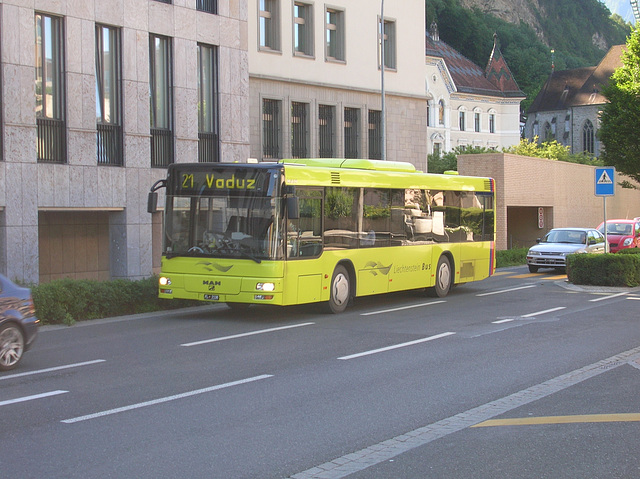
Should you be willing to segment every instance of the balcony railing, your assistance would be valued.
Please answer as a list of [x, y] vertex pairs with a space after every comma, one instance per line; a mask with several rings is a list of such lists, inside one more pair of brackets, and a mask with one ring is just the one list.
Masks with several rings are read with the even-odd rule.
[[65, 122], [62, 120], [46, 118], [37, 118], [37, 158], [39, 162], [56, 163], [65, 163], [67, 154], [66, 147]]
[[103, 124], [97, 123], [97, 165], [123, 166], [123, 151], [122, 128], [120, 125]]
[[199, 142], [198, 143], [198, 162], [219, 162], [219, 148], [218, 135], [214, 133], [210, 133], [200, 132], [198, 135]]
[[199, 11], [207, 12], [208, 13], [217, 14], [217, 0], [197, 0], [196, 3], [196, 9]]
[[165, 167], [174, 162], [174, 142], [173, 133], [171, 130], [163, 129], [157, 129], [151, 128], [151, 167]]

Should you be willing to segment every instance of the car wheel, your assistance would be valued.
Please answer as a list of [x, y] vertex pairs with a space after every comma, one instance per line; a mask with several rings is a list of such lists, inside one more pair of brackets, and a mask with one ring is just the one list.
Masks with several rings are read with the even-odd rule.
[[349, 274], [344, 266], [338, 265], [335, 269], [332, 278], [330, 288], [330, 298], [328, 302], [329, 311], [335, 314], [343, 312], [346, 308], [351, 298], [351, 287]]
[[440, 257], [436, 270], [436, 279], [434, 287], [428, 289], [428, 293], [430, 296], [445, 297], [450, 290], [452, 283], [452, 273], [450, 261], [445, 255]]
[[10, 370], [16, 367], [22, 358], [25, 344], [24, 335], [21, 329], [15, 324], [10, 323], [0, 327], [0, 370], [5, 371]]
[[529, 272], [532, 273], [536, 273], [538, 270], [538, 266], [532, 265], [528, 265]]

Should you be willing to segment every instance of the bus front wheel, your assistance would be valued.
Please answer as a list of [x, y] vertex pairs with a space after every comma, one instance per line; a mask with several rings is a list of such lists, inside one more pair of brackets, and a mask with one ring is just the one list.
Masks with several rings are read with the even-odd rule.
[[346, 308], [349, 302], [351, 295], [350, 279], [349, 274], [344, 266], [338, 264], [333, 273], [330, 288], [330, 297], [328, 303], [329, 311], [335, 314], [343, 312]]
[[445, 297], [448, 293], [451, 287], [452, 281], [452, 273], [450, 261], [446, 256], [440, 256], [436, 270], [436, 280], [433, 288], [429, 288], [428, 292], [433, 296], [441, 297]]

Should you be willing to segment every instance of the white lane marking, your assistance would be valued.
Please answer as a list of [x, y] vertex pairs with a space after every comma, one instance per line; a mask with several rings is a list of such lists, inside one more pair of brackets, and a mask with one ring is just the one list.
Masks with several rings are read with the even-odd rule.
[[399, 344], [377, 349], [351, 355], [340, 357], [336, 359], [343, 360], [348, 360], [360, 357], [374, 354], [400, 348], [414, 345], [430, 341], [452, 335], [457, 334], [454, 332], [447, 332], [421, 339]]
[[500, 324], [514, 321], [513, 317], [508, 319], [504, 319], [491, 322], [493, 323], [491, 324]]
[[527, 318], [545, 314], [561, 310], [566, 309], [566, 307], [555, 307], [557, 308], [552, 308], [550, 309], [532, 313], [521, 316], [524, 318]]
[[426, 303], [423, 303], [412, 305], [389, 309], [385, 310], [369, 312], [365, 313], [361, 313], [362, 316], [374, 315], [398, 311], [408, 309], [444, 303], [447, 301], [441, 300], [439, 301], [434, 301]]
[[0, 380], [4, 380], [26, 376], [51, 372], [61, 370], [78, 367], [104, 362], [107, 361], [103, 359], [95, 360], [72, 364], [60, 366], [44, 369], [32, 371], [4, 376], [0, 377]]
[[619, 293], [606, 296], [590, 300], [590, 302], [597, 302], [622, 296], [629, 294], [626, 292], [621, 292], [623, 293]]
[[0, 406], [10, 405], [11, 404], [28, 401], [62, 394], [67, 393], [69, 391], [59, 390], [54, 391], [23, 397], [10, 400], [0, 401]]
[[63, 420], [61, 422], [69, 424], [80, 422], [128, 411], [139, 408], [151, 406], [188, 397], [206, 393], [256, 381], [272, 377], [274, 375], [261, 375], [245, 379], [222, 384], [210, 387], [179, 394], [122, 407], [87, 415], [69, 419]]
[[289, 329], [301, 327], [316, 324], [313, 322], [305, 323], [287, 326], [272, 328], [244, 333], [222, 337], [215, 338], [204, 340], [188, 343], [181, 344], [181, 346], [187, 347], [215, 342], [217, 342], [244, 337]]
[[498, 294], [515, 291], [524, 289], [533, 288], [537, 286], [535, 285], [528, 285], [524, 286], [495, 291], [484, 293], [479, 294], [475, 295], [478, 297], [487, 296]]
[[635, 300], [640, 300], [640, 297], [629, 297], [626, 299]]

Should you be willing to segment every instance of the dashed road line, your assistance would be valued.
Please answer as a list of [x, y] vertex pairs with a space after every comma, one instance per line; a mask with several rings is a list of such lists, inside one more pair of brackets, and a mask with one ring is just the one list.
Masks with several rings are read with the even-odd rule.
[[44, 369], [14, 374], [0, 377], [0, 380], [14, 379], [15, 378], [51, 372], [67, 369], [85, 366], [104, 362], [107, 360], [101, 359], [94, 360], [78, 363], [60, 366]]
[[44, 393], [28, 396], [17, 398], [10, 400], [0, 401], [0, 406], [4, 406], [17, 403], [29, 401], [62, 394], [68, 393], [68, 391], [60, 390], [55, 390], [57, 391], [52, 391]]
[[361, 316], [364, 316], [380, 314], [392, 312], [420, 307], [433, 305], [437, 304], [446, 303], [446, 300], [437, 300], [439, 301], [434, 301], [405, 306], [389, 309], [369, 312], [365, 313], [361, 313]]
[[271, 328], [232, 335], [204, 340], [181, 344], [181, 346], [187, 347], [205, 344], [210, 343], [223, 341], [245, 337], [290, 329], [295, 328], [302, 327], [315, 324], [314, 322], [308, 322], [304, 323], [286, 326]]
[[412, 341], [372, 350], [350, 355], [337, 358], [337, 359], [342, 360], [348, 360], [387, 351], [410, 346], [438, 339], [456, 334], [455, 332], [446, 332], [440, 334]]
[[172, 401], [219, 390], [268, 378], [273, 377], [272, 375], [262, 375], [253, 377], [196, 390], [175, 395], [156, 399], [126, 406], [86, 415], [60, 421], [63, 423], [71, 424], [98, 418], [119, 413]]
[[526, 285], [522, 286], [511, 288], [500, 290], [493, 291], [485, 293], [481, 293], [476, 295], [477, 297], [490, 296], [492, 295], [505, 293], [515, 291], [532, 288], [536, 288], [536, 285]]

